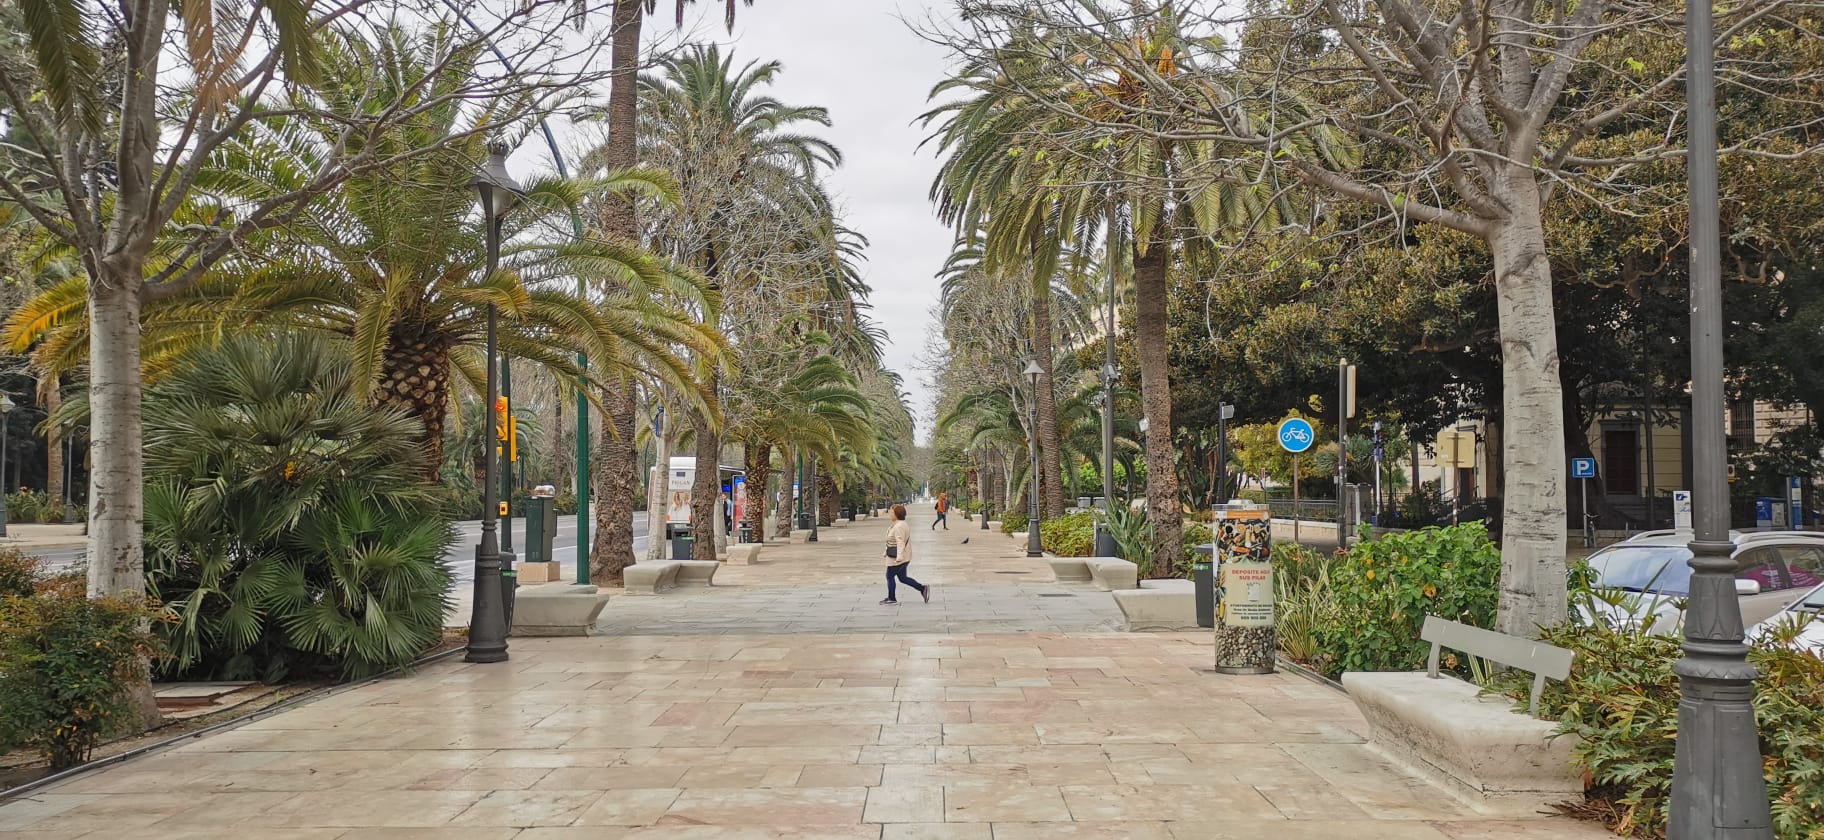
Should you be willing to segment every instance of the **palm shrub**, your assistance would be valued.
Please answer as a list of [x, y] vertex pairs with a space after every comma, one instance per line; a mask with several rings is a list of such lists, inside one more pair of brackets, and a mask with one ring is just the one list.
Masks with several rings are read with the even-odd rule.
[[145, 404], [148, 479], [146, 493], [148, 590], [161, 600], [171, 620], [159, 628], [173, 655], [167, 669], [185, 677], [275, 679], [328, 671], [354, 678], [406, 663], [439, 639], [451, 578], [441, 559], [454, 534], [439, 514], [438, 494], [424, 483], [423, 427], [402, 412], [369, 404], [356, 393], [348, 359], [322, 338], [295, 335], [238, 337], [197, 355], [149, 390]]

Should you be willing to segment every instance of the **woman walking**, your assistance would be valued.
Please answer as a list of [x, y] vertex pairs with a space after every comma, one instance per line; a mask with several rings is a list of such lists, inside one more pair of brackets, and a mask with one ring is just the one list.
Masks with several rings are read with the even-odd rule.
[[931, 597], [931, 587], [919, 583], [907, 575], [911, 558], [910, 545], [910, 528], [906, 520], [907, 512], [904, 504], [895, 504], [891, 510], [894, 521], [888, 532], [885, 554], [886, 564], [887, 598], [880, 602], [881, 605], [896, 605], [896, 584], [902, 582], [920, 593], [927, 604]]

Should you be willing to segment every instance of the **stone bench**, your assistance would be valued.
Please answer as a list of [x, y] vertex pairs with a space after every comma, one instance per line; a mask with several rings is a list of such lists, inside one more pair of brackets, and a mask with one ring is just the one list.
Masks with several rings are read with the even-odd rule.
[[807, 544], [812, 533], [811, 529], [795, 529], [790, 532], [789, 540], [791, 544]]
[[596, 586], [553, 583], [519, 588], [515, 596], [512, 636], [520, 637], [561, 636], [587, 636], [608, 602], [610, 595], [598, 591]]
[[1084, 560], [1094, 583], [1098, 588], [1106, 591], [1127, 590], [1137, 589], [1137, 566], [1132, 562], [1116, 558], [1102, 557], [1095, 557]]
[[747, 543], [745, 544], [731, 544], [728, 548], [728, 557], [726, 562], [730, 565], [753, 565], [759, 563], [759, 559], [763, 545], [758, 543]]
[[1090, 571], [1086, 563], [1086, 558], [1074, 557], [1053, 557], [1048, 559], [1056, 580], [1060, 582], [1089, 582], [1091, 578]]
[[1197, 630], [1195, 591], [1193, 581], [1181, 579], [1140, 581], [1137, 589], [1111, 591], [1111, 595], [1124, 618], [1126, 629], [1130, 632]]
[[661, 561], [657, 562], [640, 562], [623, 569], [623, 579], [627, 595], [655, 595], [676, 586], [681, 561]]
[[723, 564], [717, 561], [675, 561], [679, 566], [675, 579], [676, 586], [712, 586], [714, 577], [717, 571]]
[[1514, 711], [1511, 698], [1481, 695], [1479, 687], [1438, 672], [1439, 649], [1445, 646], [1536, 674], [1531, 706], [1535, 709], [1545, 679], [1568, 677], [1572, 653], [1562, 648], [1427, 616], [1420, 639], [1433, 643], [1427, 672], [1345, 672], [1343, 686], [1370, 726], [1369, 745], [1392, 760], [1438, 784], [1490, 815], [1528, 815], [1566, 801], [1583, 801], [1583, 776], [1571, 757], [1576, 738], [1552, 736], [1557, 724]]

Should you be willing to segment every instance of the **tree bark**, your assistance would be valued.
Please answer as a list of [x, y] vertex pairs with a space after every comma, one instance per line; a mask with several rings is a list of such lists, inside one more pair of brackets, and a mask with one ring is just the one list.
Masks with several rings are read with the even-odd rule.
[[826, 527], [832, 525], [838, 514], [839, 493], [834, 478], [827, 475], [820, 474], [817, 479], [818, 491], [818, 523], [820, 527]]
[[[378, 405], [396, 410], [419, 421], [422, 429], [420, 440], [425, 458], [424, 473], [428, 481], [436, 481], [443, 459], [445, 427], [449, 403], [450, 340], [431, 325], [409, 319], [400, 321], [392, 331], [382, 355], [380, 377], [374, 400]], [[487, 417], [493, 416], [489, 407]]]
[[789, 538], [794, 525], [793, 521], [794, 501], [790, 489], [795, 478], [795, 453], [791, 447], [781, 447], [783, 470], [780, 483], [781, 484], [780, 503], [778, 511], [774, 537], [779, 538]]
[[693, 540], [692, 559], [699, 561], [715, 561], [717, 557], [715, 534], [715, 521], [722, 516], [719, 500], [720, 485], [719, 476], [719, 460], [720, 448], [719, 437], [704, 418], [697, 416], [694, 420], [694, 452], [696, 468], [692, 487], [691, 522]]
[[1137, 312], [1136, 339], [1141, 376], [1143, 414], [1147, 423], [1145, 438], [1147, 515], [1155, 534], [1153, 577], [1172, 577], [1183, 561], [1182, 514], [1172, 438], [1171, 400], [1167, 322], [1167, 272], [1170, 254], [1169, 244], [1155, 240], [1144, 255], [1136, 248], [1133, 264]]
[[132, 265], [123, 277], [111, 271], [90, 285], [89, 304], [91, 323], [90, 353], [91, 447], [88, 590], [91, 597], [116, 596], [137, 599], [145, 594], [143, 555], [143, 448], [140, 335], [139, 265]]
[[[65, 490], [63, 442], [65, 429], [53, 422], [46, 425], [45, 437], [47, 446], [47, 473], [45, 487], [48, 499], [59, 502], [63, 500]], [[41, 383], [44, 404], [47, 415], [54, 416], [63, 403], [59, 380], [53, 377], [50, 381]]]
[[766, 517], [768, 509], [768, 492], [771, 476], [771, 463], [772, 445], [764, 443], [750, 442], [746, 446], [747, 493], [748, 499], [743, 518], [754, 536], [764, 542]]
[[1495, 267], [1503, 375], [1503, 459], [1506, 466], [1503, 507], [1501, 592], [1496, 630], [1530, 638], [1539, 627], [1556, 625], [1567, 618], [1564, 517], [1566, 508], [1564, 402], [1560, 377], [1550, 267], [1546, 251], [1540, 195], [1535, 175], [1527, 166], [1507, 165], [1493, 183], [1497, 198], [1511, 213], [1489, 237]]
[[1036, 413], [1038, 418], [1037, 433], [1041, 468], [1040, 485], [1041, 489], [1040, 508], [1042, 519], [1061, 516], [1065, 507], [1065, 498], [1061, 480], [1061, 462], [1060, 435], [1054, 379], [1054, 353], [1053, 349], [1049, 281], [1035, 277], [1032, 286], [1033, 302], [1032, 333], [1035, 358], [1041, 371], [1038, 382]]
[[[638, 463], [635, 447], [634, 385], [631, 381], [611, 378], [603, 395], [605, 431], [592, 478], [592, 485], [600, 496], [594, 524], [595, 536], [591, 552], [591, 582], [600, 585], [615, 585], [621, 583], [624, 568], [636, 562], [633, 552], [633, 518], [634, 496], [640, 484], [637, 477]], [[652, 520], [649, 512], [649, 540], [663, 539], [663, 523]]]
[[[632, 381], [609, 376], [603, 395], [605, 438], [594, 467], [593, 485], [600, 498], [591, 555], [592, 581], [601, 584], [619, 584], [623, 569], [634, 562], [632, 517], [638, 466], [634, 444], [636, 400]], [[604, 149], [604, 165], [611, 170], [632, 168], [637, 162], [637, 73], [640, 61], [643, 0], [618, 0], [614, 3], [608, 119], [609, 134]], [[638, 243], [639, 232], [633, 199], [611, 194], [602, 198], [598, 216], [604, 235], [628, 243]], [[662, 539], [663, 523], [649, 521], [649, 539]], [[586, 508], [586, 499], [578, 502]]]

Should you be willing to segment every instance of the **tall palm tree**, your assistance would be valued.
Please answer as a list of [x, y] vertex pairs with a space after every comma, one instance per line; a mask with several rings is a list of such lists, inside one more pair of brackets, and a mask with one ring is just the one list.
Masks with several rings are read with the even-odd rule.
[[[1237, 154], [1210, 141], [1174, 140], [1170, 132], [1129, 136], [1113, 142], [1082, 140], [1073, 123], [1026, 94], [1035, 89], [1064, 91], [1072, 105], [1093, 117], [1162, 112], [1169, 104], [1149, 101], [1147, 88], [1132, 70], [1141, 65], [1169, 78], [1188, 52], [1171, 14], [1099, 21], [1121, 33], [1118, 54], [1108, 55], [1068, 31], [1016, 33], [1008, 48], [976, 57], [931, 92], [934, 98], [961, 91], [965, 98], [941, 104], [925, 116], [939, 125], [935, 137], [948, 155], [932, 192], [941, 214], [963, 232], [984, 229], [983, 245], [989, 263], [1027, 265], [1047, 274], [1071, 244], [1086, 254], [1100, 233], [1109, 259], [1126, 250], [1132, 273], [1135, 304], [1134, 336], [1139, 359], [1146, 443], [1148, 516], [1154, 528], [1159, 569], [1174, 569], [1182, 560], [1182, 510], [1173, 443], [1166, 302], [1170, 275], [1180, 246], [1201, 247], [1216, 233], [1290, 218], [1290, 194], [1271, 181], [1267, 164], [1254, 154]], [[1333, 129], [1318, 127], [1286, 140], [1284, 152], [1346, 163], [1351, 151]], [[1029, 60], [1034, 54], [1061, 55], [1083, 74], [1061, 73], [1049, 62]], [[1212, 90], [1203, 93], [1228, 102], [1228, 91]]]
[[[607, 376], [600, 390], [609, 432], [594, 465], [592, 484], [601, 495], [590, 561], [593, 573], [617, 580], [621, 569], [634, 561], [632, 515], [637, 486], [637, 451], [634, 446], [639, 407], [633, 380]], [[611, 15], [611, 70], [609, 98], [605, 115], [607, 137], [600, 151], [600, 165], [608, 171], [626, 171], [638, 166], [640, 81], [638, 75], [643, 64], [641, 39], [645, 15], [656, 12], [656, 0], [615, 0]], [[642, 239], [635, 203], [630, 198], [612, 197], [596, 205], [598, 226], [611, 241], [636, 247]], [[732, 30], [737, 7], [735, 0], [726, 0], [726, 26]], [[677, 23], [682, 25], [685, 0], [674, 0]], [[575, 0], [578, 13], [586, 9], [586, 0]], [[578, 501], [586, 510], [587, 499]]]
[[[499, 340], [504, 354], [533, 361], [574, 382], [585, 376], [570, 356], [580, 347], [597, 361], [597, 370], [656, 376], [692, 395], [700, 393], [686, 364], [671, 348], [678, 345], [715, 358], [721, 352], [718, 336], [655, 290], [680, 293], [692, 302], [714, 301], [714, 292], [650, 254], [601, 240], [538, 242], [539, 221], [579, 202], [585, 189], [667, 196], [669, 184], [651, 173], [627, 173], [589, 184], [544, 178], [528, 186], [524, 210], [508, 217], [503, 271], [485, 275], [485, 241], [471, 218], [476, 204], [469, 182], [486, 143], [472, 121], [489, 119], [489, 111], [471, 114], [459, 99], [437, 104], [432, 98], [474, 72], [473, 61], [447, 56], [457, 43], [441, 33], [425, 38], [394, 29], [385, 43], [349, 40], [319, 55], [327, 75], [317, 94], [331, 101], [395, 85], [397, 100], [423, 108], [420, 119], [379, 134], [371, 140], [375, 152], [441, 146], [440, 151], [348, 179], [340, 190], [322, 197], [283, 231], [247, 241], [247, 256], [227, 263], [182, 294], [149, 307], [145, 323], [159, 363], [226, 332], [257, 323], [323, 330], [350, 337], [357, 393], [420, 422], [428, 476], [439, 470], [453, 376], [482, 382], [488, 306], [502, 313]], [[261, 121], [225, 149], [223, 164], [200, 179], [217, 195], [251, 202], [295, 188], [343, 131], [340, 123], [289, 117]], [[9, 328], [15, 343], [36, 339], [34, 328], [49, 327], [38, 355], [47, 370], [64, 370], [81, 360], [81, 321], [70, 316], [85, 302], [80, 279], [52, 289], [17, 312]], [[571, 292], [566, 278], [610, 275], [635, 292], [586, 300]]]
[[[804, 273], [781, 270], [780, 250], [801, 243], [807, 231], [823, 231], [834, 217], [818, 177], [841, 163], [841, 153], [830, 143], [799, 129], [830, 124], [824, 108], [789, 106], [763, 93], [782, 69], [778, 62], [737, 64], [734, 55], [710, 45], [688, 49], [665, 60], [657, 73], [641, 78], [643, 115], [649, 128], [640, 138], [641, 163], [669, 170], [678, 181], [681, 200], [654, 213], [650, 225], [652, 244], [671, 258], [696, 268], [736, 311], [726, 308], [711, 318], [739, 347], [746, 331], [770, 323], [773, 318], [755, 316], [782, 282]], [[718, 476], [715, 470], [699, 469], [691, 498], [695, 559], [714, 560]], [[707, 411], [697, 411], [692, 419], [697, 463], [716, 463], [720, 456], [721, 436]], [[719, 370], [702, 364], [698, 373], [715, 392]]]

